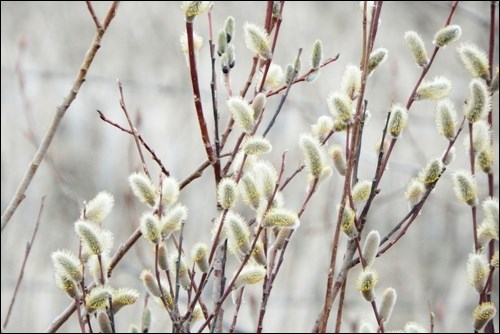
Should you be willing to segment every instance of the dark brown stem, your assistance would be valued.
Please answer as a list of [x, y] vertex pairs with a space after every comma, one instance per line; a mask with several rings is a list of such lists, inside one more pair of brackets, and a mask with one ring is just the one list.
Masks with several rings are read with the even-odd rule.
[[122, 85], [120, 81], [118, 81], [118, 85], [119, 89], [120, 97], [119, 103], [121, 108], [125, 115], [128, 123], [136, 145], [142, 165], [144, 173], [151, 179], [143, 154], [140, 143], [139, 142], [137, 130], [135, 128], [132, 122], [125, 103], [123, 89]]
[[216, 161], [212, 147], [209, 137], [206, 122], [204, 117], [199, 86], [195, 55], [194, 49], [193, 32], [193, 23], [186, 21], [186, 30], [188, 43], [190, 72], [191, 76], [191, 80], [194, 98], [194, 102], [199, 125], [200, 129], [201, 136], [208, 159], [210, 163], [214, 165], [214, 172], [217, 173], [215, 166]]
[[[25, 267], [33, 245], [35, 238], [37, 234], [44, 206], [45, 196], [42, 196], [41, 202], [34, 228], [30, 241], [26, 245], [25, 252], [21, 267], [15, 287], [8, 309], [5, 319], [3, 323], [3, 330], [7, 327], [13, 308], [24, 274]], [[81, 329], [84, 331], [84, 328]]]

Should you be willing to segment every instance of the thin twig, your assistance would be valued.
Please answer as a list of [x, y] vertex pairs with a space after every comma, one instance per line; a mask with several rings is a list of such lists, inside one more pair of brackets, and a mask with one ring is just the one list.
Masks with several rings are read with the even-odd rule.
[[237, 298], [235, 312], [234, 310], [233, 318], [232, 322], [230, 326], [229, 333], [233, 333], [235, 329], [238, 317], [239, 312], [242, 302], [244, 290], [244, 287], [242, 287], [238, 292]]
[[5, 319], [3, 323], [4, 330], [7, 327], [13, 308], [24, 274], [25, 267], [33, 245], [35, 238], [37, 234], [44, 206], [45, 196], [42, 196], [41, 202], [37, 218], [33, 232], [30, 241], [26, 244], [25, 253], [22, 263], [21, 267], [15, 287], [13, 295], [11, 299]]
[[346, 287], [347, 279], [343, 281], [342, 287], [340, 293], [339, 302], [335, 327], [334, 333], [340, 333], [341, 327], [343, 309], [344, 305]]
[[211, 90], [212, 104], [213, 113], [214, 121], [214, 132], [215, 154], [215, 158], [216, 158], [214, 167], [216, 186], [220, 181], [221, 175], [220, 158], [221, 146], [220, 148], [219, 127], [219, 116], [218, 109], [217, 90], [217, 86], [215, 66], [215, 45], [213, 42], [212, 15], [212, 11], [209, 11], [207, 17], [208, 15], [209, 37], [209, 44], [211, 63], [211, 69], [212, 73], [210, 85]]
[[133, 132], [114, 122], [105, 117], [103, 113], [99, 110], [96, 110], [99, 115], [100, 118], [105, 122], [117, 128], [122, 131], [131, 135], [138, 139], [144, 148], [150, 153], [152, 158], [158, 165], [165, 176], [170, 176], [170, 172], [167, 170], [162, 162], [151, 147], [146, 143], [141, 134], [136, 131], [136, 137]]
[[97, 32], [87, 52], [73, 84], [68, 94], [63, 102], [57, 109], [53, 117], [51, 124], [44, 137], [28, 168], [19, 184], [17, 189], [7, 207], [2, 214], [1, 221], [1, 233], [12, 217], [20, 203], [25, 198], [25, 194], [39, 166], [44, 158], [53, 139], [60, 123], [66, 112], [76, 97], [86, 77], [88, 71], [100, 46], [101, 41], [116, 12], [119, 1], [114, 1], [110, 6], [101, 28]]
[[101, 29], [101, 24], [98, 19], [93, 7], [90, 1], [85, 1], [88, 9], [93, 20], [95, 24], [98, 31]]
[[[263, 137], [264, 137], [268, 134], [272, 127], [275, 123], [276, 119], [280, 112], [289, 93], [292, 86], [292, 84], [289, 84], [288, 87], [285, 92], [282, 96], [279, 104], [269, 123], [263, 133]], [[303, 49], [299, 48], [297, 56], [295, 61], [294, 70], [291, 80], [292, 83], [298, 73], [297, 71], [298, 65], [300, 61], [300, 57]]]
[[118, 84], [120, 97], [119, 102], [121, 108], [125, 115], [134, 139], [139, 155], [142, 165], [144, 173], [151, 179], [142, 151], [141, 146], [139, 142], [138, 135], [137, 131], [134, 126], [129, 115], [125, 102], [123, 90], [123, 88], [121, 83], [118, 79]]

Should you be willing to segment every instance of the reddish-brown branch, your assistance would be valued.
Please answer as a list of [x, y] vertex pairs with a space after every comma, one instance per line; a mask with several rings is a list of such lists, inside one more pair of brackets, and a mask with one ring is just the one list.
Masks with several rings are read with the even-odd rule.
[[85, 1], [90, 14], [96, 26], [97, 30], [99, 30], [101, 29], [101, 25], [92, 5], [90, 1]]
[[193, 32], [193, 23], [186, 21], [186, 29], [188, 44], [189, 63], [194, 102], [197, 117], [201, 136], [207, 156], [210, 163], [214, 165], [214, 172], [216, 175], [216, 179], [220, 179], [220, 175], [217, 175], [217, 171], [215, 167], [215, 163], [216, 159], [210, 141], [207, 127], [203, 111], [197, 71], [194, 47]]

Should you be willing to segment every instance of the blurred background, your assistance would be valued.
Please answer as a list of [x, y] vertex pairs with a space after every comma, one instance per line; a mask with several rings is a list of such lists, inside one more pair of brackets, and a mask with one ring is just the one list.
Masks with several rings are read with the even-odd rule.
[[[115, 208], [105, 224], [115, 235], [115, 249], [134, 231], [145, 208], [131, 195], [126, 176], [141, 168], [132, 138], [99, 120], [96, 108], [119, 124], [127, 124], [118, 102], [117, 78], [123, 82], [126, 102], [138, 129], [176, 179], [185, 179], [205, 158], [193, 104], [189, 74], [178, 40], [185, 28], [180, 3], [123, 2], [109, 28], [85, 82], [63, 120], [47, 156], [26, 193], [26, 197], [1, 236], [1, 313], [4, 320], [27, 243], [31, 235], [42, 196], [47, 196], [41, 224], [7, 331], [16, 332], [42, 332], [70, 301], [54, 284], [50, 252], [63, 248], [78, 251], [73, 227], [83, 202], [104, 189], [115, 196]], [[84, 2], [1, 2], [1, 206], [4, 211], [56, 110], [69, 90], [96, 29]], [[374, 264], [381, 278], [375, 292], [380, 296], [389, 285], [398, 291], [398, 301], [387, 329], [400, 329], [410, 320], [429, 326], [429, 306], [436, 314], [436, 331], [450, 332], [471, 331], [471, 313], [479, 298], [467, 281], [465, 271], [467, 257], [472, 248], [470, 208], [458, 202], [452, 191], [451, 172], [469, 167], [461, 137], [457, 143], [457, 157], [438, 184], [420, 216], [401, 241]], [[329, 114], [325, 98], [340, 87], [340, 78], [347, 64], [359, 64], [361, 53], [361, 13], [358, 2], [286, 2], [274, 62], [284, 67], [295, 59], [298, 48], [303, 47], [302, 69], [308, 68], [312, 44], [317, 38], [323, 41], [325, 58], [340, 54], [340, 59], [324, 68], [316, 82], [295, 84], [269, 137], [274, 149], [267, 157], [277, 166], [282, 152], [288, 148], [286, 176], [299, 165], [298, 137], [320, 116]], [[265, 332], [309, 332], [323, 304], [333, 229], [343, 181], [334, 171], [334, 176], [317, 191], [301, 220], [301, 227], [294, 235], [271, 294], [264, 326]], [[366, 96], [372, 116], [363, 137], [359, 179], [372, 179], [376, 160], [375, 145], [392, 101], [405, 103], [420, 73], [403, 39], [404, 31], [419, 31], [430, 53], [434, 33], [445, 23], [451, 2], [386, 2], [383, 6], [380, 25], [375, 46], [389, 49], [388, 61], [370, 77]], [[434, 128], [434, 102], [423, 101], [413, 104], [408, 127], [397, 144], [367, 222], [367, 229], [378, 229], [383, 237], [409, 210], [404, 197], [405, 185], [431, 159], [442, 154], [448, 143]], [[263, 25], [266, 2], [216, 2], [213, 12], [214, 32], [218, 31], [229, 14], [235, 17], [236, 66], [231, 73], [233, 92], [241, 91], [251, 66], [251, 54], [243, 43], [242, 26], [246, 21]], [[213, 171], [209, 169], [181, 192], [181, 200], [191, 210], [184, 233], [187, 247], [198, 241], [210, 242], [211, 221], [216, 215]], [[488, 50], [490, 1], [460, 3], [452, 22], [463, 28], [462, 41], [471, 41]], [[440, 51], [427, 77], [446, 76], [454, 84], [450, 97], [461, 115], [463, 101], [467, 98], [470, 76], [456, 56], [458, 43]], [[140, 240], [119, 264], [110, 280], [113, 287], [130, 286], [144, 293], [138, 274], [153, 265], [153, 254], [146, 240]], [[362, 319], [374, 324], [373, 312], [354, 287], [359, 267], [349, 273], [342, 331], [355, 331]], [[200, 86], [209, 129], [213, 129], [210, 102], [210, 64], [206, 15], [195, 20], [195, 28], [205, 41], [199, 57]], [[260, 287], [248, 288], [237, 327], [242, 332], [255, 331], [261, 295]], [[306, 196], [306, 177], [301, 174], [287, 187], [285, 194], [286, 206], [298, 210]], [[141, 301], [117, 314], [117, 331], [126, 331], [130, 323], [140, 324]], [[170, 330], [169, 319], [154, 305], [152, 331]], [[224, 101], [228, 97], [218, 71], [219, 100], [222, 128], [228, 117]], [[498, 152], [498, 93], [495, 97], [494, 144]], [[486, 175], [477, 175], [481, 200], [487, 195]], [[265, 125], [279, 102], [279, 95], [269, 99]], [[61, 331], [79, 330], [75, 315], [62, 326]], [[103, 17], [110, 3], [94, 3], [98, 17]], [[159, 169], [145, 151], [151, 175], [159, 175]], [[225, 322], [230, 322], [234, 307], [228, 301]], [[495, 274], [493, 300], [498, 300], [498, 273]], [[335, 134], [331, 142], [344, 144], [344, 136]], [[231, 257], [227, 271], [233, 271], [237, 264]], [[495, 174], [495, 191], [498, 195], [498, 173]], [[204, 299], [210, 304], [211, 287]], [[498, 44], [495, 50], [495, 61], [498, 65]]]

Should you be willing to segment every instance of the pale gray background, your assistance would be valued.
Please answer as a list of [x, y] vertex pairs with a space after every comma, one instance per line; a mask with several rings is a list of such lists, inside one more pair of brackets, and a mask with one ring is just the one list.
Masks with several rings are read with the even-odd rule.
[[[178, 41], [185, 27], [179, 3], [126, 2], [121, 4], [80, 92], [64, 119], [49, 151], [50, 164], [45, 160], [34, 179], [22, 203], [2, 237], [1, 245], [2, 321], [6, 313], [27, 241], [31, 234], [41, 197], [47, 195], [45, 211], [8, 331], [43, 331], [70, 300], [54, 285], [49, 253], [60, 248], [78, 249], [72, 224], [78, 217], [81, 203], [103, 189], [115, 195], [116, 207], [105, 225], [115, 233], [115, 247], [134, 230], [145, 207], [132, 197], [126, 181], [127, 176], [140, 168], [132, 138], [101, 122], [94, 109], [99, 109], [116, 121], [126, 124], [118, 103], [117, 78], [122, 79], [129, 109], [135, 118], [140, 116], [139, 130], [176, 178], [183, 179], [205, 158], [192, 101], [188, 71]], [[27, 135], [31, 130], [38, 141], [47, 128], [56, 107], [68, 91], [94, 34], [94, 25], [83, 2], [63, 2], [25, 3], [1, 2], [1, 147], [2, 211], [6, 206], [35, 150]], [[471, 312], [477, 302], [477, 294], [466, 282], [465, 263], [472, 246], [470, 209], [456, 200], [452, 192], [451, 171], [468, 168], [461, 137], [457, 145], [458, 158], [449, 168], [418, 219], [403, 240], [374, 264], [381, 276], [377, 291], [380, 296], [387, 286], [395, 287], [399, 296], [393, 316], [387, 328], [396, 330], [412, 319], [428, 326], [428, 303], [436, 313], [436, 330], [450, 332], [471, 331]], [[275, 60], [282, 67], [293, 60], [299, 47], [304, 47], [303, 68], [307, 68], [311, 45], [317, 37], [323, 41], [326, 57], [341, 53], [340, 60], [324, 68], [316, 83], [295, 85], [269, 138], [275, 146], [268, 158], [277, 164], [282, 151], [289, 148], [287, 171], [291, 172], [299, 162], [297, 139], [321, 115], [329, 113], [325, 100], [330, 92], [339, 88], [341, 74], [347, 64], [360, 62], [361, 17], [358, 2], [344, 3], [297, 2], [286, 4]], [[269, 302], [264, 331], [310, 331], [323, 302], [335, 211], [341, 191], [342, 180], [335, 174], [315, 195], [302, 219], [302, 225], [293, 238]], [[374, 147], [391, 101], [405, 102], [420, 72], [413, 62], [403, 38], [404, 31], [415, 30], [421, 34], [430, 52], [433, 34], [443, 25], [449, 10], [450, 2], [385, 2], [375, 47], [383, 46], [389, 50], [389, 59], [370, 79], [367, 92], [372, 118], [363, 137], [360, 179], [372, 178], [375, 161]], [[378, 229], [383, 236], [408, 210], [403, 194], [406, 183], [430, 159], [442, 153], [448, 143], [434, 130], [434, 102], [417, 102], [411, 110], [409, 125], [395, 150], [368, 221], [368, 229]], [[251, 54], [243, 44], [242, 25], [247, 21], [263, 24], [265, 2], [216, 3], [213, 14], [214, 30], [218, 31], [227, 16], [234, 15], [236, 22], [235, 40], [237, 61], [231, 76], [234, 92], [240, 91], [251, 64]], [[186, 228], [186, 245], [200, 240], [208, 242], [211, 220], [216, 214], [212, 170], [208, 169], [205, 174], [182, 192], [181, 199], [191, 209]], [[489, 23], [489, 2], [461, 2], [452, 21], [463, 27], [462, 41], [472, 41], [487, 50]], [[427, 78], [443, 74], [453, 82], [452, 98], [460, 115], [463, 101], [467, 98], [469, 77], [456, 55], [456, 44], [440, 52]], [[143, 268], [152, 266], [152, 254], [147, 243], [142, 239], [122, 261], [110, 282], [115, 286], [131, 286], [144, 292], [138, 276]], [[343, 331], [354, 331], [362, 318], [374, 322], [372, 310], [354, 288], [355, 268], [350, 276], [344, 312]], [[207, 119], [211, 130], [207, 19], [203, 16], [195, 21], [195, 28], [205, 39], [200, 58], [200, 80]], [[255, 331], [260, 288], [248, 288], [247, 303], [242, 307], [238, 328], [243, 331]], [[285, 191], [288, 207], [299, 209], [305, 195], [305, 178], [301, 174]], [[140, 302], [117, 315], [117, 330], [125, 331], [130, 322], [140, 322]], [[166, 316], [154, 307], [153, 331], [170, 329]], [[227, 94], [218, 80], [222, 125], [228, 117], [223, 103]], [[495, 95], [494, 142], [498, 151], [498, 95]], [[486, 177], [481, 173], [478, 178], [480, 198], [487, 195]], [[63, 331], [79, 330], [74, 316], [63, 327]], [[279, 97], [269, 100], [268, 116], [275, 110]], [[100, 3], [94, 7], [101, 18], [108, 4]], [[152, 175], [158, 175], [158, 168], [147, 156]], [[24, 93], [19, 89], [20, 72], [25, 78]], [[498, 299], [498, 278], [495, 274], [494, 300]], [[332, 141], [343, 144], [344, 137], [336, 135]], [[24, 55], [20, 54], [20, 40], [26, 44]], [[232, 315], [232, 306], [228, 303], [227, 322]], [[229, 273], [235, 266], [235, 261], [230, 260]], [[498, 176], [496, 172], [495, 192], [498, 193]]]

